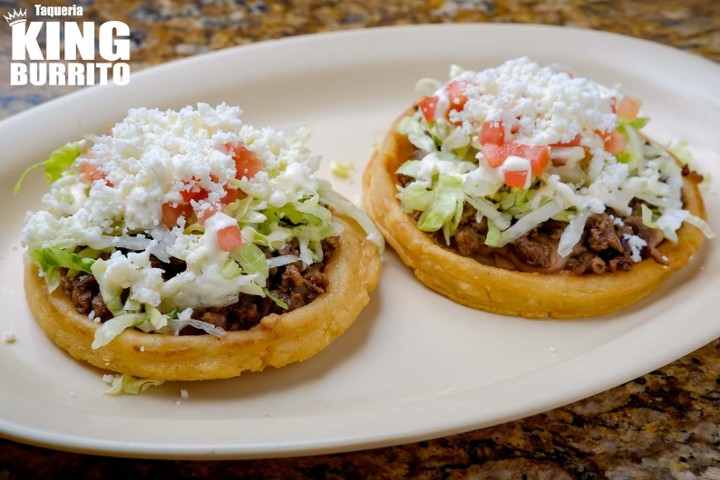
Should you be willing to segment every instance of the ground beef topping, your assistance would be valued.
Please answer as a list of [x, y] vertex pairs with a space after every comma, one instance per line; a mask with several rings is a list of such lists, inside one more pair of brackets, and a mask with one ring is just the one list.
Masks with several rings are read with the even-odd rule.
[[[314, 263], [304, 269], [301, 261], [270, 269], [266, 287], [273, 296], [288, 305], [285, 310], [270, 298], [241, 293], [235, 303], [223, 307], [203, 308], [194, 309], [192, 318], [198, 319], [230, 331], [248, 330], [258, 324], [262, 318], [272, 313], [281, 314], [294, 310], [308, 304], [325, 292], [328, 286], [328, 277], [324, 270], [338, 244], [338, 236], [323, 240], [324, 260]], [[61, 284], [63, 289], [79, 313], [88, 314], [99, 321], [105, 321], [113, 317], [104, 304], [98, 283], [92, 275], [83, 273], [70, 277], [63, 270]], [[165, 263], [154, 257], [150, 257], [153, 267], [162, 268], [166, 273], [162, 276], [167, 280], [185, 270], [185, 262], [176, 258], [171, 258], [169, 263]], [[295, 242], [277, 251], [276, 255], [299, 254], [299, 248]], [[205, 333], [189, 325], [181, 330], [179, 334], [200, 334]], [[274, 254], [266, 249], [266, 256], [270, 257]]]
[[[427, 234], [441, 245], [451, 249], [463, 256], [474, 258], [482, 263], [502, 268], [527, 272], [583, 274], [626, 271], [635, 263], [632, 258], [632, 250], [627, 239], [635, 234], [647, 243], [640, 252], [641, 259], [651, 258], [658, 263], [665, 264], [666, 260], [656, 247], [664, 240], [660, 230], [644, 226], [641, 216], [641, 202], [636, 201], [632, 203], [633, 213], [627, 217], [618, 216], [610, 209], [603, 213], [593, 215], [588, 218], [583, 236], [570, 255], [562, 258], [557, 252], [557, 246], [567, 223], [553, 220], [548, 220], [518, 239], [503, 247], [491, 247], [485, 244], [488, 229], [486, 219], [476, 220], [477, 212], [472, 206], [465, 204], [461, 221], [447, 246], [442, 231]], [[404, 186], [413, 181], [411, 177], [398, 174], [398, 184]], [[412, 212], [411, 217], [417, 220], [422, 212]]]

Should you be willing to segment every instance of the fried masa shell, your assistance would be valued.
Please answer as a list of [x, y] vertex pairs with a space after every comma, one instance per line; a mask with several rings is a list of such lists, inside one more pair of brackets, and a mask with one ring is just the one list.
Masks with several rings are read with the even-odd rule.
[[76, 311], [71, 301], [60, 288], [50, 293], [36, 266], [28, 265], [25, 271], [25, 292], [31, 310], [40, 326], [53, 342], [76, 358], [101, 368], [138, 377], [162, 380], [203, 380], [235, 377], [246, 371], [260, 371], [269, 366], [278, 367], [305, 360], [325, 349], [332, 341], [349, 328], [369, 301], [369, 293], [378, 284], [381, 268], [381, 258], [377, 246], [365, 238], [365, 234], [352, 219], [338, 215], [334, 216], [344, 227], [338, 246], [325, 267], [329, 282], [326, 292], [305, 306], [281, 315], [271, 314], [250, 330], [227, 332], [218, 338], [208, 334], [178, 336], [143, 332], [133, 329], [127, 329], [108, 344], [96, 350], [91, 348], [95, 332], [99, 325]]
[[[649, 258], [633, 265], [629, 271], [582, 275], [529, 273], [509, 270], [487, 265], [443, 247], [426, 234], [418, 229], [414, 220], [403, 212], [397, 198], [396, 169], [413, 155], [415, 148], [404, 135], [397, 133], [397, 125], [407, 112], [396, 120], [379, 150], [375, 152], [364, 173], [363, 184], [365, 210], [403, 261], [425, 285], [458, 303], [474, 308], [505, 315], [533, 318], [566, 318], [596, 316], [610, 313], [636, 302], [656, 289], [677, 270], [684, 266], [703, 244], [704, 236], [699, 229], [686, 223], [677, 232], [679, 241], [675, 244], [664, 240], [657, 250], [668, 258], [668, 265], [662, 265]], [[699, 217], [706, 218], [706, 211], [697, 184], [684, 177], [683, 198], [684, 208]]]

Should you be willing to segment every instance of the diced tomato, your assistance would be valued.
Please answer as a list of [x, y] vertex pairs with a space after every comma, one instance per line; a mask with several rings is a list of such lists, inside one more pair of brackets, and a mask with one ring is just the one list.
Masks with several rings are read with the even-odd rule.
[[82, 182], [89, 185], [93, 184], [97, 180], [103, 179], [107, 185], [111, 187], [113, 186], [106, 178], [105, 173], [96, 166], [85, 161], [78, 163], [78, 168], [80, 172], [80, 177]]
[[550, 160], [549, 149], [545, 146], [527, 146], [523, 145], [524, 149], [524, 153], [520, 155], [530, 161], [531, 165], [532, 173], [536, 175], [541, 175], [545, 170]]
[[505, 130], [502, 121], [485, 121], [481, 127], [479, 134], [479, 141], [481, 145], [489, 144], [502, 145], [504, 141]]
[[616, 110], [617, 115], [623, 119], [631, 121], [637, 118], [640, 108], [641, 102], [633, 97], [625, 96], [620, 101], [617, 105]]
[[249, 179], [253, 177], [263, 169], [263, 163], [258, 157], [256, 153], [248, 149], [243, 143], [229, 143], [224, 146], [229, 150], [233, 152], [233, 157], [236, 164], [236, 178], [239, 179], [245, 177]]
[[462, 111], [467, 100], [466, 94], [464, 93], [467, 86], [467, 82], [455, 81], [448, 83], [447, 88], [449, 102], [450, 106], [450, 110]]
[[181, 194], [185, 202], [189, 202], [192, 200], [199, 201], [205, 199], [208, 195], [208, 191], [204, 188], [198, 185], [199, 180], [194, 176], [190, 181], [182, 180], [184, 187], [180, 190], [180, 194]]
[[169, 228], [172, 228], [176, 226], [179, 218], [181, 216], [188, 218], [193, 214], [193, 208], [188, 204], [180, 204], [175, 207], [167, 203], [162, 205], [161, 223]]
[[483, 145], [482, 153], [484, 154], [486, 160], [491, 167], [496, 168], [502, 164], [508, 156], [519, 156], [524, 157], [525, 149], [526, 145], [514, 143], [506, 143], [502, 145], [490, 144]]
[[556, 147], [564, 147], [579, 146], [582, 140], [582, 136], [579, 132], [573, 139], [568, 142], [559, 142], [551, 145], [551, 146]]
[[550, 159], [549, 150], [547, 146], [534, 146], [515, 143], [506, 143], [500, 146], [492, 144], [487, 144], [483, 146], [482, 152], [486, 160], [491, 167], [496, 168], [502, 164], [508, 156], [518, 156], [527, 159], [531, 164], [532, 172], [536, 175], [541, 175], [549, 163]]
[[416, 106], [419, 108], [427, 122], [430, 122], [434, 120], [435, 112], [438, 100], [437, 97], [430, 97], [426, 96], [416, 101]]
[[492, 168], [496, 168], [500, 166], [503, 162], [507, 156], [502, 150], [500, 146], [492, 143], [488, 143], [483, 146], [482, 152], [484, 157], [487, 162]]
[[623, 136], [615, 130], [612, 130], [608, 132], [598, 132], [603, 140], [605, 150], [614, 155], [616, 155], [624, 150], [627, 144], [627, 142]]
[[180, 215], [176, 208], [169, 204], [163, 204], [161, 207], [161, 223], [169, 228], [173, 227], [177, 224], [177, 220]]
[[192, 200], [198, 201], [206, 198], [208, 193], [205, 189], [198, 189], [194, 190], [181, 190], [180, 192], [185, 202], [189, 202]]
[[503, 171], [504, 180], [505, 184], [511, 187], [516, 188], [525, 188], [526, 183], [529, 172], [526, 170], [521, 170], [517, 171]]
[[225, 195], [221, 200], [222, 203], [226, 205], [235, 201], [238, 197], [238, 191], [237, 189], [229, 188], [226, 184], [224, 187]]
[[208, 219], [220, 210], [220, 207], [217, 205], [210, 205], [208, 208], [196, 213], [197, 218], [198, 222], [201, 226], [204, 226]]
[[220, 250], [228, 252], [231, 251], [243, 243], [243, 239], [239, 227], [236, 225], [233, 225], [217, 230], [217, 240]]

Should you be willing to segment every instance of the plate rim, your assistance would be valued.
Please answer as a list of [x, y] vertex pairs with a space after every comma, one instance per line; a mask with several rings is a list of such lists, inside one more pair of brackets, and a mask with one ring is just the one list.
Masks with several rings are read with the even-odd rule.
[[[385, 435], [368, 436], [359, 439], [349, 436], [344, 439], [316, 440], [312, 443], [300, 444], [294, 442], [272, 446], [250, 446], [241, 444], [212, 446], [185, 444], [166, 447], [154, 444], [133, 443], [68, 436], [55, 432], [24, 428], [0, 417], [0, 436], [35, 445], [78, 452], [138, 458], [239, 459], [305, 455], [381, 447], [450, 435], [528, 416], [573, 402], [613, 387], [655, 368], [643, 365], [625, 374], [626, 381], [606, 380], [599, 391], [596, 383], [585, 381], [585, 387], [569, 400], [550, 402], [540, 395], [531, 408], [515, 415], [507, 415], [502, 421], [486, 424], [476, 420], [472, 425], [455, 423], [441, 430], [436, 427], [406, 431], [404, 435], [394, 435], [390, 438]], [[340, 38], [360, 37], [385, 32], [429, 31], [526, 30], [565, 32], [570, 36], [577, 34], [610, 38], [624, 42], [629, 41], [678, 54], [687, 60], [691, 58], [703, 65], [720, 71], [717, 64], [696, 54], [640, 38], [604, 31], [572, 27], [562, 27], [540, 24], [517, 24], [491, 23], [487, 24], [445, 24], [390, 26], [308, 34], [232, 47], [179, 59], [145, 68], [133, 74], [133, 80], [155, 77], [160, 72], [186, 68], [186, 65], [216, 61], [225, 57], [232, 57], [241, 52], [266, 48], [279, 48], [290, 43], [325, 42]], [[50, 110], [58, 109], [86, 96], [95, 97], [100, 86], [84, 88], [53, 99], [2, 120], [0, 124], [0, 135]], [[525, 386], [526, 377], [538, 378], [538, 372], [534, 371], [503, 381]], [[691, 352], [708, 343], [704, 335], [693, 339]], [[662, 358], [663, 365], [679, 357], [674, 353], [666, 353]], [[605, 345], [583, 353], [576, 357], [597, 355]], [[564, 361], [565, 366], [551, 365], [545, 369], [561, 370], [573, 367]], [[617, 348], [617, 342], [628, 341], [626, 336], [609, 341]], [[461, 403], [465, 401], [458, 396], [455, 401]], [[715, 336], [720, 335], [719, 325]]]

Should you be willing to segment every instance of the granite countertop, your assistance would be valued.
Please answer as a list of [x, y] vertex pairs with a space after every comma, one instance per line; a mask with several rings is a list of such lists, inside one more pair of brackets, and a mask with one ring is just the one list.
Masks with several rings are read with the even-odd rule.
[[[557, 479], [720, 479], [720, 339], [665, 367], [593, 397], [539, 415], [477, 431], [407, 445], [341, 454], [266, 460], [232, 461], [173, 461], [121, 459], [55, 451], [0, 439], [0, 479], [49, 478], [277, 478]], [[604, 30], [648, 39], [720, 61], [720, 2], [709, 0], [658, 0], [653, 2], [550, 0], [411, 0], [388, 2], [377, 0], [331, 1], [327, 0], [190, 2], [78, 0], [75, 4], [84, 6], [84, 20], [126, 22], [132, 30], [132, 71], [175, 59], [231, 46], [308, 33], [388, 25], [451, 22], [508, 22], [553, 24]], [[5, 74], [0, 77], [0, 119], [72, 90], [73, 87], [11, 87]], [[7, 65], [10, 48], [8, 29], [0, 27], [0, 64]], [[0, 1], [0, 13], [19, 6], [32, 9], [35, 2]], [[62, 5], [66, 2], [48, 1], [43, 5]]]

